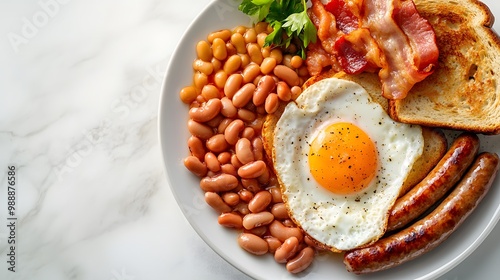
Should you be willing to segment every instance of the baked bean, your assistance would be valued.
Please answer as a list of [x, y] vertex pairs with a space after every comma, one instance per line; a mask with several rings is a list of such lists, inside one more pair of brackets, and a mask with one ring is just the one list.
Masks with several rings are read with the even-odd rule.
[[272, 201], [274, 203], [279, 203], [283, 202], [281, 190], [280, 191], [279, 187], [270, 187], [268, 190], [271, 194], [273, 198]]
[[217, 156], [217, 160], [218, 160], [220, 164], [225, 164], [230, 162], [231, 154], [230, 152], [222, 152]]
[[213, 64], [214, 72], [216, 72], [222, 69], [222, 62], [214, 57], [211, 60], [212, 66]]
[[257, 34], [265, 32], [268, 33], [267, 31], [268, 25], [268, 23], [264, 21], [259, 21], [261, 22], [256, 23], [254, 28]]
[[212, 50], [214, 58], [215, 58], [222, 61], [223, 60], [225, 60], [227, 56], [227, 52], [226, 45], [225, 41], [220, 38], [215, 38], [213, 42], [212, 43]]
[[228, 143], [226, 142], [224, 134], [216, 134], [208, 139], [206, 143], [206, 147], [211, 151], [217, 153], [219, 153], [225, 151], [228, 147]]
[[234, 95], [240, 88], [243, 81], [243, 78], [241, 74], [231, 74], [227, 79], [226, 83], [224, 86], [224, 92], [226, 96], [230, 99], [232, 99]]
[[275, 93], [271, 93], [266, 97], [265, 104], [265, 109], [268, 114], [273, 114], [278, 109], [279, 103], [279, 99], [277, 94]]
[[301, 77], [305, 77], [307, 78], [309, 77], [309, 73], [307, 69], [307, 66], [306, 65], [302, 65], [297, 71], [299, 76]]
[[283, 55], [281, 49], [277, 48], [273, 48], [270, 53], [270, 57], [276, 58], [275, 59], [277, 64], [281, 64], [281, 63], [283, 59]]
[[224, 29], [222, 30], [221, 30], [214, 32], [211, 33], [207, 36], [208, 42], [212, 43], [214, 42], [217, 37], [225, 42], [229, 40], [231, 36], [232, 32], [230, 30]]
[[270, 236], [266, 236], [264, 239], [268, 244], [269, 249], [268, 249], [271, 254], [274, 254], [278, 248], [282, 245], [282, 242], [277, 239], [277, 238]]
[[236, 177], [237, 175], [237, 171], [236, 169], [232, 164], [228, 163], [227, 164], [223, 164], [221, 165], [221, 169], [222, 173], [228, 174], [232, 175]]
[[208, 84], [208, 76], [201, 72], [195, 72], [194, 76], [193, 77], [193, 82], [196, 88], [201, 90], [204, 86]]
[[212, 52], [211, 47], [209, 43], [205, 41], [199, 41], [196, 46], [197, 57], [204, 61], [209, 62], [211, 61], [212, 57]]
[[263, 56], [262, 55], [261, 50], [258, 44], [254, 43], [249, 43], [247, 46], [247, 51], [251, 59], [251, 61], [259, 65], [261, 64], [263, 60]]
[[255, 135], [255, 131], [252, 127], [246, 126], [241, 135], [242, 138], [245, 138], [249, 140], [253, 139]]
[[183, 103], [189, 104], [193, 102], [196, 98], [198, 96], [198, 92], [195, 87], [191, 86], [187, 86], [187, 87], [182, 88], [179, 94], [180, 98]]
[[254, 156], [253, 154], [250, 140], [249, 140], [245, 138], [240, 138], [237, 142], [235, 146], [235, 149], [236, 155], [239, 161], [243, 164], [245, 164], [254, 161]]
[[299, 56], [298, 55], [294, 55], [290, 60], [290, 64], [293, 68], [297, 69], [301, 67], [303, 62], [303, 59]]
[[264, 59], [270, 57], [271, 52], [271, 48], [268, 46], [266, 47], [261, 48], [261, 53]]
[[280, 220], [289, 219], [289, 217], [287, 209], [285, 204], [283, 203], [277, 203], [273, 205], [271, 209], [271, 213], [275, 216], [275, 218]]
[[248, 190], [244, 189], [243, 189], [239, 191], [238, 194], [241, 200], [247, 203], [252, 200], [253, 196], [254, 197], [253, 193]]
[[294, 222], [290, 219], [286, 219], [282, 220], [282, 223], [285, 227], [292, 228], [296, 226]]
[[257, 178], [259, 183], [263, 185], [267, 185], [269, 183], [270, 177], [270, 173], [267, 167], [262, 175], [261, 175]]
[[291, 92], [292, 94], [291, 99], [294, 100], [302, 93], [302, 89], [298, 86], [294, 86], [291, 88]]
[[197, 176], [202, 177], [206, 175], [208, 170], [206, 165], [200, 161], [197, 157], [193, 156], [189, 156], [184, 159], [184, 164], [187, 169]]
[[253, 95], [254, 92], [256, 88], [254, 84], [249, 83], [242, 86], [234, 95], [232, 99], [233, 105], [237, 108], [241, 108], [245, 106], [252, 99]]
[[233, 33], [231, 36], [231, 42], [235, 47], [237, 51], [237, 53], [244, 54], [246, 53], [246, 44], [242, 34], [238, 33]]
[[231, 164], [237, 169], [239, 168], [244, 165], [239, 161], [236, 155], [237, 154], [233, 154], [231, 158]]
[[200, 160], [203, 160], [206, 152], [204, 146], [203, 142], [197, 137], [192, 135], [188, 140], [188, 147], [192, 155], [196, 157]]
[[289, 53], [296, 53], [297, 51], [298, 50], [296, 45], [292, 43], [287, 47], [286, 51]]
[[299, 84], [299, 79], [298, 75], [295, 71], [288, 67], [283, 65], [278, 65], [274, 68], [273, 72], [277, 77], [283, 80], [290, 86], [298, 86]]
[[246, 44], [253, 43], [255, 43], [257, 40], [257, 34], [255, 29], [251, 28], [249, 29], [247, 29], [245, 33], [243, 35], [244, 39]]
[[235, 33], [239, 33], [243, 35], [246, 32], [247, 28], [248, 27], [242, 26], [238, 26], [232, 31]]
[[264, 211], [271, 202], [272, 200], [272, 196], [268, 191], [264, 190], [255, 194], [252, 200], [250, 201], [249, 202], [248, 207], [251, 212], [256, 213]]
[[239, 108], [237, 114], [238, 118], [239, 118], [244, 121], [249, 123], [254, 121], [257, 117], [255, 113], [250, 110], [242, 108]]
[[294, 236], [300, 241], [302, 241], [303, 237], [302, 231], [297, 227], [287, 227], [283, 225], [280, 221], [276, 220], [274, 220], [269, 226], [269, 230], [272, 236], [276, 237], [277, 238], [282, 242], [283, 242], [287, 239], [292, 236]]
[[241, 247], [248, 252], [255, 255], [263, 255], [267, 253], [268, 251], [268, 245], [266, 241], [260, 237], [254, 234], [250, 233], [241, 233], [238, 237], [238, 243], [240, 247]]
[[221, 196], [225, 203], [229, 205], [230, 206], [235, 206], [240, 202], [240, 198], [238, 194], [233, 192], [226, 192]]
[[219, 114], [212, 119], [204, 123], [207, 125], [213, 128], [217, 128], [224, 119], [225, 119], [224, 116], [223, 116]]
[[239, 119], [236, 119], [231, 122], [227, 127], [224, 132], [225, 140], [231, 145], [235, 145], [237, 142], [239, 138], [239, 134], [245, 127], [245, 125], [243, 121]]
[[256, 178], [263, 174], [265, 170], [267, 167], [264, 161], [260, 160], [256, 161], [255, 161], [245, 164], [239, 168], [238, 169], [238, 175], [242, 178]]
[[277, 263], [285, 263], [290, 259], [296, 254], [300, 247], [299, 241], [296, 237], [292, 236], [285, 240], [282, 244], [276, 251], [274, 257]]
[[205, 200], [207, 204], [208, 204], [215, 210], [219, 213], [224, 213], [231, 212], [231, 208], [227, 205], [217, 193], [213, 192], [206, 192], [205, 195]]
[[239, 55], [233, 54], [235, 55], [231, 55], [226, 61], [223, 67], [224, 70], [228, 75], [233, 73], [237, 71], [240, 68], [241, 64], [241, 58]]
[[263, 160], [264, 156], [263, 147], [263, 143], [261, 138], [259, 137], [254, 137], [252, 141], [253, 152], [255, 160]]
[[233, 228], [238, 229], [242, 228], [242, 218], [240, 215], [233, 213], [222, 213], [218, 218], [218, 223], [223, 226], [230, 228]]
[[259, 33], [257, 33], [257, 44], [262, 48], [264, 47], [265, 41], [266, 38], [268, 34], [267, 34], [263, 32]]
[[205, 140], [213, 136], [214, 133], [211, 127], [207, 126], [209, 125], [202, 124], [191, 119], [189, 120], [188, 121], [188, 129], [191, 134], [198, 137], [199, 138]]
[[204, 85], [202, 89], [201, 94], [204, 98], [204, 99], [208, 101], [211, 99], [217, 99], [220, 97], [220, 93], [219, 89], [215, 86], [211, 84], [206, 84], [208, 85]]
[[243, 78], [243, 82], [248, 83], [252, 82], [261, 72], [260, 67], [259, 65], [252, 62], [246, 66], [243, 70], [242, 74], [241, 74]]
[[219, 89], [223, 89], [228, 77], [227, 73], [225, 71], [221, 70], [220, 70], [216, 72], [214, 76], [214, 83]]
[[220, 174], [213, 177], [205, 177], [201, 179], [200, 183], [200, 187], [201, 187], [203, 191], [210, 192], [216, 192], [229, 191], [237, 187], [239, 183], [237, 177], [234, 176], [229, 174], [223, 174]]
[[291, 100], [292, 94], [290, 88], [286, 82], [282, 81], [281, 81], [277, 83], [277, 94], [280, 100], [284, 101], [286, 102]]
[[231, 42], [228, 42], [226, 43], [227, 57], [230, 57], [237, 54], [237, 51], [235, 47]]
[[[262, 190], [261, 189], [261, 188], [258, 181], [255, 179], [241, 179], [242, 186], [246, 189], [253, 193], [257, 193]], [[251, 211], [254, 212], [256, 211]]]
[[[245, 69], [251, 62], [250, 56], [247, 54], [240, 54], [241, 62], [241, 69]], [[245, 49], [246, 51], [246, 48]]]
[[201, 59], [196, 59], [193, 63], [193, 69], [197, 71], [199, 71], [205, 74], [205, 75], [209, 75], [213, 73], [214, 69], [213, 65], [209, 62], [204, 61]]
[[212, 119], [219, 114], [220, 110], [221, 110], [222, 106], [221, 100], [215, 98], [207, 101], [205, 104], [198, 108], [192, 108], [189, 110], [189, 114], [190, 118], [198, 122], [206, 122]]
[[307, 247], [303, 249], [296, 256], [287, 263], [286, 267], [288, 271], [295, 274], [301, 272], [311, 265], [314, 259], [315, 251], [311, 247]]
[[222, 134], [226, 131], [225, 130], [229, 124], [234, 120], [230, 118], [224, 118], [219, 124], [218, 129], [217, 127], [217, 132]]
[[261, 237], [265, 237], [264, 236], [267, 232], [268, 231], [267, 226], [259, 226], [245, 231], [254, 234]]
[[268, 56], [269, 57], [265, 57], [265, 55], [262, 55], [266, 58], [264, 58], [260, 67], [261, 67], [261, 72], [266, 75], [272, 73], [273, 71], [273, 70], [277, 64], [276, 59], [272, 57]]
[[263, 105], [266, 99], [266, 98], [269, 94], [274, 88], [275, 87], [275, 83], [274, 79], [270, 76], [266, 75], [261, 78], [258, 83], [255, 91], [253, 97], [253, 103], [257, 106]]
[[236, 211], [243, 215], [246, 215], [250, 213], [249, 209], [248, 211], [248, 207], [247, 203], [243, 202], [241, 202], [234, 207], [234, 211]]
[[237, 108], [235, 107], [230, 99], [226, 97], [223, 97], [221, 100], [221, 109], [220, 113], [224, 116], [228, 118], [232, 118], [232, 117], [236, 116], [237, 112]]
[[269, 212], [265, 211], [263, 212], [255, 213], [251, 213], [244, 216], [243, 219], [243, 227], [248, 230], [257, 227], [270, 224], [274, 219], [274, 216]]
[[219, 172], [221, 168], [220, 169], [220, 164], [218, 160], [217, 161], [217, 156], [211, 152], [209, 152], [205, 154], [205, 159], [204, 157], [205, 163], [206, 165], [209, 170], [216, 173], [217, 172]]

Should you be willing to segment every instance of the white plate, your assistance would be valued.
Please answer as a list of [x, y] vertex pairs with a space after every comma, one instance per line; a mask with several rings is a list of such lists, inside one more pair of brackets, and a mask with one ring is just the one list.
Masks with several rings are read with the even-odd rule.
[[[493, 229], [500, 217], [500, 175], [496, 180], [488, 195], [463, 225], [442, 244], [429, 253], [417, 259], [392, 269], [360, 277], [346, 271], [340, 255], [329, 254], [316, 257], [313, 265], [304, 272], [295, 276], [288, 273], [283, 265], [277, 264], [270, 254], [258, 257], [245, 252], [238, 245], [236, 241], [237, 232], [224, 228], [217, 223], [217, 215], [204, 201], [203, 194], [199, 187], [199, 180], [186, 170], [182, 162], [188, 153], [186, 142], [189, 136], [186, 125], [187, 121], [187, 106], [180, 102], [178, 94], [181, 88], [192, 83], [192, 62], [195, 58], [195, 46], [198, 41], [206, 38], [207, 34], [215, 30], [251, 24], [250, 19], [237, 10], [238, 1], [230, 0], [212, 1], [192, 23], [182, 38], [173, 55], [167, 70], [162, 90], [159, 112], [159, 134], [166, 171], [171, 189], [182, 211], [192, 226], [208, 245], [231, 264], [253, 278], [264, 279], [292, 279], [305, 276], [309, 279], [325, 279], [333, 276], [337, 279], [356, 279], [368, 277], [372, 279], [434, 279], [445, 273], [457, 265], [473, 252]], [[492, 151], [500, 154], [500, 136], [482, 137], [482, 150]], [[495, 14], [500, 15], [500, 4], [492, 0], [484, 1]]]

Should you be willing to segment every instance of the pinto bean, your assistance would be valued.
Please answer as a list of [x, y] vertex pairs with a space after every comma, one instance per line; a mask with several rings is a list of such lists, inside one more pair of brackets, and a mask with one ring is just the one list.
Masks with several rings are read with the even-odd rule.
[[206, 175], [208, 170], [206, 165], [200, 161], [197, 157], [193, 156], [189, 156], [184, 159], [184, 164], [187, 169], [197, 176], [202, 177]]
[[205, 104], [200, 107], [196, 108], [192, 108], [189, 110], [189, 114], [190, 118], [198, 122], [206, 122], [212, 119], [219, 114], [220, 111], [222, 107], [221, 99], [213, 98], [206, 102]]
[[254, 161], [246, 164], [238, 168], [238, 175], [242, 178], [247, 178], [245, 179], [252, 178], [256, 178], [263, 174], [265, 170], [267, 167], [264, 161], [260, 160], [256, 161]]
[[254, 234], [250, 233], [241, 233], [238, 237], [238, 244], [246, 251], [255, 255], [263, 255], [267, 253], [268, 251], [268, 244], [265, 240], [258, 236]]
[[206, 192], [205, 195], [205, 199], [206, 203], [210, 205], [211, 207], [219, 213], [226, 213], [231, 211], [231, 209], [222, 199], [217, 193], [213, 192]]
[[295, 227], [287, 227], [283, 225], [280, 221], [276, 220], [274, 220], [269, 226], [269, 230], [272, 236], [273, 236], [277, 238], [282, 242], [283, 242], [290, 237], [294, 236], [300, 241], [302, 241], [303, 237], [303, 233], [302, 232], [299, 228]]
[[264, 190], [255, 194], [255, 195], [252, 200], [249, 201], [248, 207], [251, 212], [256, 213], [264, 211], [271, 202], [272, 200], [272, 196], [268, 191]]
[[300, 251], [298, 255], [289, 261], [288, 262], [286, 266], [287, 270], [292, 273], [297, 273], [301, 272], [311, 265], [310, 264], [314, 261], [315, 250], [310, 247], [306, 247]]
[[222, 174], [212, 177], [206, 177], [202, 178], [200, 182], [200, 186], [204, 191], [209, 192], [218, 192], [229, 191], [237, 187], [239, 182], [238, 181], [237, 177], [234, 176], [229, 174]]
[[294, 236], [290, 236], [292, 237], [287, 238], [282, 244], [276, 251], [274, 257], [277, 263], [285, 263], [296, 254], [300, 247], [299, 244], [300, 246], [299, 240]]
[[256, 227], [259, 227], [263, 225], [267, 225], [271, 223], [274, 219], [274, 216], [269, 212], [265, 211], [263, 212], [255, 213], [251, 213], [244, 216], [243, 219], [243, 227], [246, 229], [252, 229]]
[[219, 224], [226, 227], [239, 229], [242, 228], [242, 217], [239, 215], [235, 213], [227, 212], [228, 213], [223, 213], [219, 216], [218, 221]]

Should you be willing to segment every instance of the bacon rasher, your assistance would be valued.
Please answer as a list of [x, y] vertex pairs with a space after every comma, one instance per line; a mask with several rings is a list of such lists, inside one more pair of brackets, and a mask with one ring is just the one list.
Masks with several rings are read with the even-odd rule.
[[[308, 50], [308, 58], [306, 62], [312, 75], [319, 73], [324, 66], [332, 65], [340, 68], [349, 74], [356, 74], [366, 71], [379, 71], [383, 96], [389, 99], [403, 99], [414, 85], [432, 73], [437, 63], [438, 53], [434, 31], [426, 19], [420, 16], [412, 0], [332, 0], [325, 5], [319, 0], [312, 0], [312, 6], [309, 13], [314, 23], [318, 28], [318, 38], [323, 51], [318, 53], [318, 45]], [[332, 61], [327, 63], [323, 60], [329, 57]]]

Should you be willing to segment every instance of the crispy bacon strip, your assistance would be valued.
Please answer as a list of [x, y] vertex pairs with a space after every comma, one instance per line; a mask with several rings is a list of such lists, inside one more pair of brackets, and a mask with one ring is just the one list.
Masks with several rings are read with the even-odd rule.
[[[379, 75], [382, 85], [382, 95], [389, 99], [401, 99], [405, 97], [414, 84], [422, 80], [433, 72], [434, 68], [437, 64], [438, 52], [435, 35], [431, 25], [424, 18], [420, 16], [412, 0], [332, 0], [324, 6], [320, 0], [313, 0], [309, 15], [318, 29], [318, 36], [322, 49], [317, 45], [310, 48], [306, 62], [311, 75], [318, 74], [325, 65], [330, 66], [336, 71], [343, 70], [348, 73], [355, 74], [367, 71], [374, 71], [380, 68]], [[331, 63], [324, 62], [329, 56], [332, 61]]]
[[[428, 22], [420, 16], [412, 2], [413, 10], [406, 2], [411, 2], [411, 0], [402, 1], [398, 0], [365, 0], [365, 14], [364, 23], [370, 30], [372, 37], [378, 42], [379, 46], [386, 55], [386, 59], [387, 65], [380, 70], [379, 77], [382, 83], [382, 90], [383, 96], [389, 99], [400, 99], [404, 98], [413, 85], [432, 73], [433, 66], [437, 61], [437, 47], [430, 50], [429, 55], [424, 55], [428, 61], [435, 62], [422, 68], [418, 54], [419, 48], [413, 49], [411, 45], [420, 46], [419, 42], [426, 39], [411, 39], [412, 44], [409, 43], [408, 37], [403, 30], [406, 30], [411, 37], [422, 36], [418, 34], [426, 34], [418, 31], [418, 27], [431, 30], [432, 28]], [[401, 29], [395, 18], [399, 20], [404, 25], [404, 29]]]

